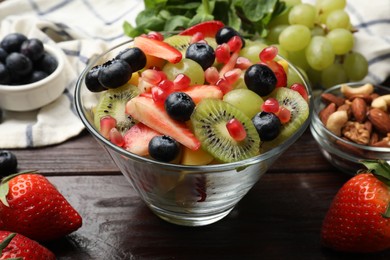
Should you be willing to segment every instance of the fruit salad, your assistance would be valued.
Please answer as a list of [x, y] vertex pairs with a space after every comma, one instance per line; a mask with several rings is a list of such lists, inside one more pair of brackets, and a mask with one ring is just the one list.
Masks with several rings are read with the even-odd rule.
[[85, 78], [85, 83], [90, 92], [100, 92], [99, 102], [93, 110], [94, 125], [99, 132], [112, 143], [132, 153], [159, 161], [187, 165], [200, 165], [235, 162], [256, 156], [279, 145], [291, 136], [307, 119], [309, 115], [308, 94], [307, 89], [298, 74], [290, 68], [288, 63], [277, 55], [278, 51], [276, 47], [245, 39], [235, 30], [218, 21], [209, 21], [189, 28], [176, 35], [165, 37], [157, 31], [135, 37], [131, 44], [111, 59], [90, 69]]

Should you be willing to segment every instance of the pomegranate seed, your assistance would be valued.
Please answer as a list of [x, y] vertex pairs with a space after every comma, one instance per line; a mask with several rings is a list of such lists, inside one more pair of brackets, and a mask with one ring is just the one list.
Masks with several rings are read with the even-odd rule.
[[175, 78], [173, 82], [174, 86], [174, 90], [181, 90], [189, 87], [191, 80], [187, 75], [183, 74], [178, 74]]
[[205, 38], [203, 33], [200, 32], [196, 32], [192, 37], [190, 43], [194, 43], [204, 40], [204, 38]]
[[279, 103], [276, 99], [271, 97], [264, 101], [264, 102], [261, 107], [263, 112], [276, 113], [279, 111]]
[[269, 46], [265, 48], [260, 52], [259, 57], [261, 61], [266, 62], [271, 61], [275, 58], [278, 53], [278, 51], [277, 47], [273, 46]]
[[227, 43], [223, 43], [223, 44], [217, 46], [215, 50], [215, 54], [217, 62], [220, 63], [226, 64], [229, 61], [230, 57], [230, 48], [228, 44]]
[[212, 66], [205, 70], [205, 79], [209, 84], [214, 85], [216, 84], [220, 77], [219, 78], [219, 73], [216, 67]]
[[219, 87], [223, 94], [225, 94], [230, 91], [232, 90], [232, 85], [228, 83], [228, 81], [224, 78], [219, 78], [219, 79], [216, 83], [215, 85]]
[[226, 72], [224, 75], [224, 77], [229, 84], [233, 84], [240, 78], [242, 71], [241, 69], [236, 68]]
[[233, 118], [226, 123], [226, 127], [231, 137], [238, 142], [243, 140], [246, 138], [247, 134], [243, 125], [238, 119], [234, 118]]
[[154, 39], [159, 41], [163, 41], [164, 40], [164, 36], [161, 33], [153, 31], [151, 33], [150, 31], [147, 35], [147, 38]]
[[160, 88], [156, 86], [153, 86], [151, 90], [152, 97], [155, 103], [164, 103], [167, 96], [165, 91], [164, 91]]
[[165, 79], [161, 81], [158, 85], [159, 88], [161, 89], [165, 92], [170, 93], [172, 92], [174, 87], [174, 83], [172, 81]]
[[241, 49], [243, 43], [242, 42], [241, 38], [238, 36], [233, 36], [227, 43], [230, 49], [230, 52], [239, 52]]
[[289, 87], [293, 90], [297, 91], [307, 102], [308, 99], [308, 94], [305, 87], [301, 84], [297, 83], [295, 83]]
[[105, 116], [100, 119], [100, 133], [107, 139], [109, 139], [109, 134], [110, 130], [116, 127], [116, 119], [111, 116], [107, 115], [109, 116]]
[[163, 71], [161, 74], [160, 71], [155, 70], [151, 69], [145, 69], [141, 74], [142, 79], [147, 82], [151, 84], [156, 85], [163, 80]]
[[244, 57], [238, 57], [236, 63], [236, 67], [241, 69], [242, 70], [246, 70], [248, 68], [252, 65], [252, 62], [248, 59]]
[[116, 128], [112, 128], [109, 133], [109, 140], [114, 144], [120, 147], [123, 147], [125, 143], [124, 139], [122, 135]]
[[291, 117], [291, 111], [287, 108], [283, 106], [280, 106], [279, 110], [276, 114], [281, 122], [283, 124], [284, 124], [290, 121]]

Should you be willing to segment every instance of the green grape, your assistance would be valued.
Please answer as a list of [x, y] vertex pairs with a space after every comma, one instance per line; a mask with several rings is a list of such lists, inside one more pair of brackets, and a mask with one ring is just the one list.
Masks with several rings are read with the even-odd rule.
[[351, 32], [348, 30], [342, 28], [338, 28], [329, 32], [326, 36], [328, 38], [332, 45], [333, 50], [336, 55], [342, 55], [347, 53], [352, 50], [354, 43], [354, 38]]
[[279, 37], [279, 43], [282, 47], [284, 49], [287, 51], [298, 51], [304, 49], [309, 43], [311, 38], [311, 34], [309, 28], [303, 25], [295, 24], [297, 25], [291, 25], [282, 31]]
[[303, 50], [292, 52], [288, 52], [288, 58], [291, 63], [303, 69], [303, 70], [307, 70], [309, 67], [305, 54], [305, 50], [303, 48]]
[[316, 11], [314, 6], [309, 4], [300, 4], [292, 7], [289, 14], [289, 23], [292, 24], [300, 24], [305, 26], [309, 28], [313, 28], [314, 26], [316, 15]]
[[286, 6], [292, 6], [297, 5], [302, 3], [301, 0], [281, 0], [286, 3]]
[[311, 33], [312, 37], [317, 36], [325, 36], [325, 30], [320, 26], [317, 25], [315, 26], [311, 29]]
[[268, 33], [266, 40], [271, 44], [273, 44], [278, 43], [279, 36], [282, 31], [289, 26], [286, 24], [281, 24], [279, 25], [278, 25], [271, 27]]
[[289, 24], [288, 20], [289, 14], [290, 9], [286, 9], [288, 10], [284, 12], [277, 16], [273, 18], [272, 19], [268, 25], [269, 28], [279, 25], [284, 25]]
[[305, 51], [305, 55], [309, 65], [314, 69], [318, 70], [322, 70], [329, 66], [333, 63], [335, 59], [335, 55], [333, 50], [332, 45], [329, 40], [325, 37], [321, 36], [314, 36], [311, 40]]
[[328, 16], [332, 11], [337, 10], [342, 10], [345, 8], [346, 4], [346, 0], [317, 0], [315, 5], [318, 13], [319, 14], [319, 18], [318, 16], [320, 22], [325, 24]]
[[239, 89], [234, 89], [230, 91], [224, 95], [223, 100], [224, 101], [233, 105], [239, 109], [250, 118], [251, 118], [261, 111], [261, 106], [263, 103], [263, 99], [258, 95], [254, 92], [248, 89], [241, 88]]
[[313, 89], [316, 88], [320, 88], [321, 86], [321, 71], [316, 70], [312, 68], [310, 68], [306, 70], [310, 83]]
[[326, 23], [325, 23], [329, 31], [337, 28], [341, 28], [348, 29], [350, 26], [350, 19], [348, 13], [343, 10], [335, 10], [331, 12], [330, 12], [326, 19]]
[[264, 43], [259, 41], [246, 41], [246, 43], [245, 47], [241, 49], [240, 54], [240, 56], [244, 57], [248, 59], [253, 63], [256, 63], [260, 61], [259, 55], [262, 50], [268, 46]]
[[363, 79], [368, 73], [368, 63], [365, 57], [361, 54], [357, 52], [352, 52], [348, 54], [345, 57], [343, 65], [344, 69], [345, 70], [348, 77], [351, 81], [359, 81]]
[[171, 63], [167, 63], [163, 68], [163, 70], [167, 76], [168, 79], [172, 81], [174, 80], [176, 76], [180, 74], [184, 74], [188, 76], [191, 80], [191, 85], [205, 84], [204, 83], [205, 79], [204, 74], [204, 72], [201, 66], [196, 62], [190, 59], [184, 58], [181, 61], [175, 64]]
[[333, 63], [335, 64], [332, 64], [326, 68], [321, 72], [321, 82], [323, 87], [328, 88], [348, 81], [348, 78], [346, 72], [341, 64], [337, 63]]
[[[304, 84], [303, 80], [296, 71], [292, 69], [288, 69], [287, 74], [287, 86], [290, 86], [296, 83]], [[296, 68], [297, 68], [304, 78], [308, 79], [307, 75], [304, 70], [300, 68], [294, 64]]]

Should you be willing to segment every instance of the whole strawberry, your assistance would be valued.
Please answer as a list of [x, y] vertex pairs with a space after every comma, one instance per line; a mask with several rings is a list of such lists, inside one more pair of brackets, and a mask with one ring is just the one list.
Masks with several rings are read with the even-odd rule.
[[46, 248], [41, 245], [37, 242], [26, 237], [25, 236], [7, 231], [0, 231], [0, 259], [11, 259], [46, 260], [52, 260], [56, 259], [55, 255], [50, 251]]
[[370, 170], [359, 171], [357, 175], [351, 178], [337, 193], [323, 222], [322, 231], [321, 235], [323, 244], [328, 247], [338, 251], [353, 252], [376, 252], [389, 249], [390, 247], [390, 165], [384, 161], [374, 161], [370, 160], [362, 163]]
[[21, 234], [34, 240], [41, 241], [51, 240], [59, 238], [71, 233], [81, 227], [82, 223], [82, 218], [78, 213], [50, 182], [47, 178], [39, 174], [33, 173], [20, 173], [3, 178], [0, 185], [0, 230], [7, 230]]

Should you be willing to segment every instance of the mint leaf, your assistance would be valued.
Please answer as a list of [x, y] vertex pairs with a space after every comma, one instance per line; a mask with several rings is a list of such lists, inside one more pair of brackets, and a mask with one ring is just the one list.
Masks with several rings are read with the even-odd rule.
[[253, 22], [257, 22], [261, 20], [267, 13], [272, 13], [274, 9], [275, 3], [276, 5], [277, 0], [259, 0], [255, 1], [251, 0], [242, 0], [242, 8], [245, 15], [247, 19]]
[[180, 29], [187, 28], [190, 21], [190, 19], [184, 16], [180, 16], [179, 15], [171, 17], [171, 19], [167, 20], [167, 21], [164, 27], [164, 31], [167, 32], [172, 32], [178, 29]]

